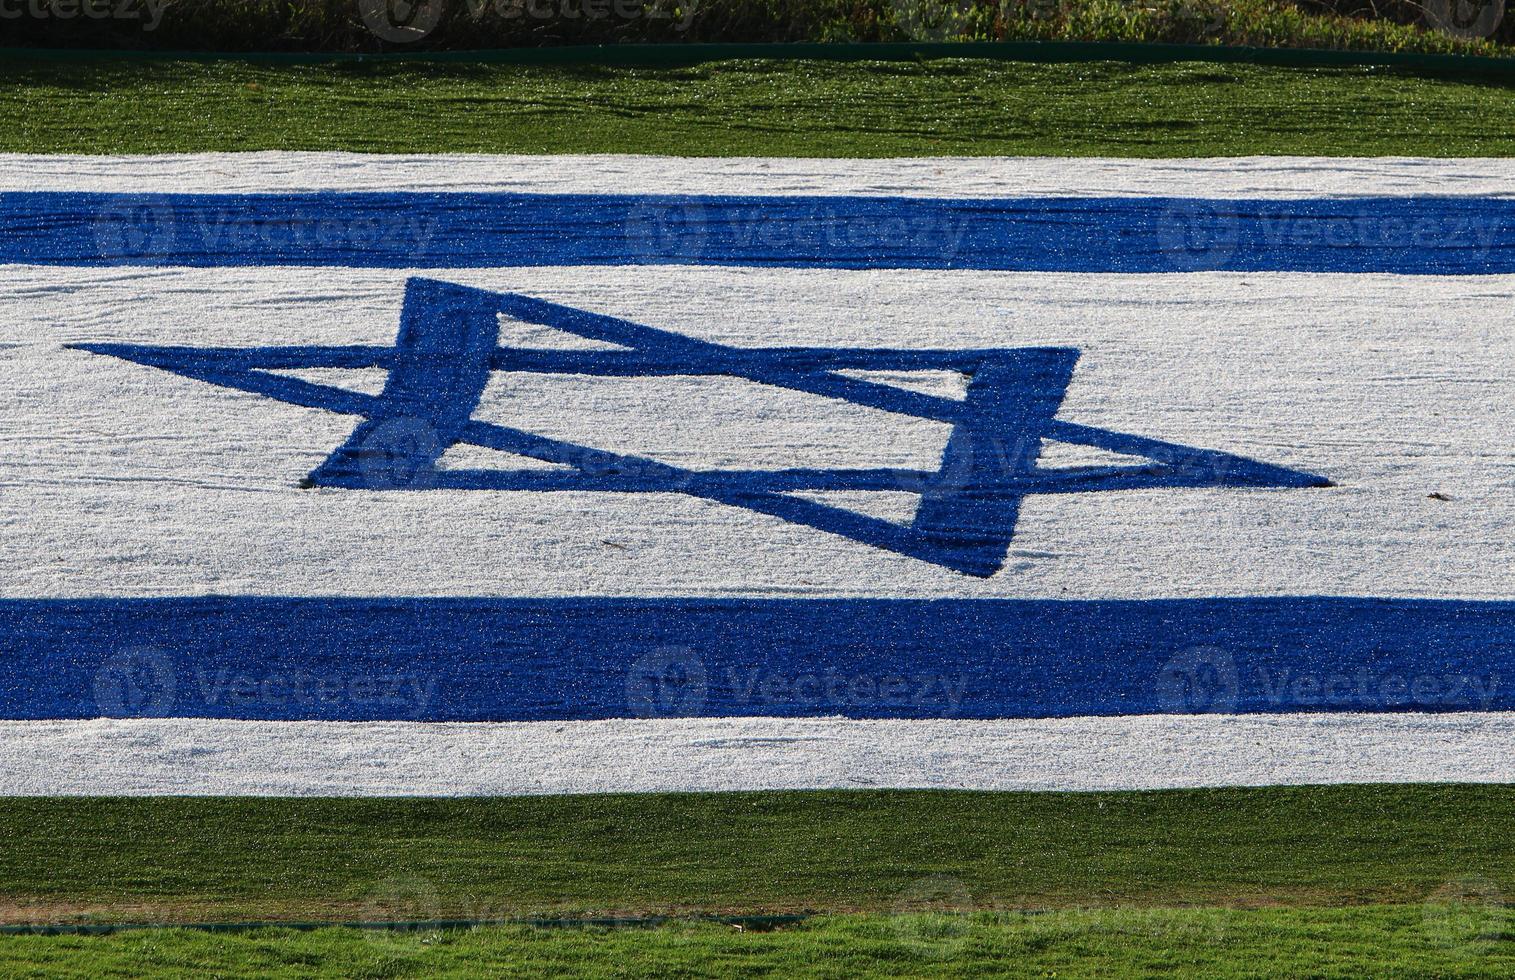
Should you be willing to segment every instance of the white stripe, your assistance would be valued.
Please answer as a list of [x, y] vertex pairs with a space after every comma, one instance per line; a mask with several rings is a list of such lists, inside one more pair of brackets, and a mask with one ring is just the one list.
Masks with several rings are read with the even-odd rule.
[[989, 790], [1102, 790], [1247, 785], [1396, 782], [1515, 782], [1515, 718], [1501, 713], [1319, 714], [1163, 716], [983, 721], [856, 721], [765, 718], [473, 724], [117, 720], [0, 723], [0, 795], [192, 794], [338, 796], [474, 795], [833, 788], [959, 788]]
[[493, 191], [608, 194], [869, 195], [966, 198], [1014, 197], [1031, 195], [1225, 197], [1257, 198], [1446, 195], [1510, 196], [1515, 193], [1515, 159], [1253, 157], [1150, 160], [1046, 157], [910, 158], [873, 160], [785, 158], [695, 158], [611, 155], [587, 156], [391, 155], [317, 152], [259, 152], [117, 157], [0, 155], [0, 191], [77, 191], [151, 193], [222, 193], [321, 190], [374, 191]]
[[[285, 404], [60, 345], [83, 341], [216, 345], [393, 343], [407, 271], [307, 269], [72, 269], [9, 266], [0, 293], [0, 597], [175, 595], [742, 595], [1108, 598], [1307, 594], [1487, 598], [1515, 596], [1508, 549], [1515, 534], [1515, 339], [1507, 328], [1515, 278], [1223, 273], [1157, 276], [637, 267], [430, 271], [451, 281], [525, 293], [737, 346], [994, 347], [1069, 345], [1083, 349], [1060, 419], [1242, 455], [1327, 476], [1340, 486], [1313, 490], [1158, 490], [1034, 496], [1026, 501], [1005, 569], [985, 581], [746, 510], [672, 494], [302, 491], [296, 484], [352, 432], [354, 418]], [[887, 426], [871, 433], [854, 415], [832, 433], [775, 413], [771, 446], [755, 445], [751, 426], [715, 413], [680, 435], [689, 462], [753, 458], [775, 466], [777, 446], [814, 447], [825, 461], [891, 459], [922, 446]], [[632, 418], [596, 434], [580, 398], [556, 421], [577, 436], [632, 434]], [[535, 418], [552, 409], [529, 389], [499, 406]], [[646, 403], [667, 419], [667, 390], [644, 378]], [[589, 399], [613, 419], [634, 402]]]

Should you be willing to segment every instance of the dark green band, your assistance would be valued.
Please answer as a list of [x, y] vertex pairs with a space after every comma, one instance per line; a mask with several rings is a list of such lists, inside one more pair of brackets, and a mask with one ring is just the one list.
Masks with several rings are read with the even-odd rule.
[[1316, 67], [1375, 66], [1412, 71], [1499, 76], [1515, 75], [1515, 58], [1492, 58], [1466, 55], [1122, 42], [843, 42], [638, 44], [515, 48], [471, 51], [431, 51], [371, 53], [313, 53], [297, 52], [235, 53], [220, 52], [25, 48], [0, 48], [0, 59], [59, 60], [237, 61], [291, 64], [382, 62], [420, 62], [538, 65], [602, 65], [624, 67], [678, 67], [719, 60], [772, 59], [844, 61], [907, 61], [954, 58], [1051, 63], [1118, 62], [1149, 64], [1185, 62], [1240, 63], [1303, 68]]

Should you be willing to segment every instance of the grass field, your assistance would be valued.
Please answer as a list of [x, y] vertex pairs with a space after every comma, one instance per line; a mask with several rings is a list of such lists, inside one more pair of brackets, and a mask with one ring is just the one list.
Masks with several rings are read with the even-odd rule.
[[230, 935], [179, 930], [94, 937], [11, 937], [0, 939], [0, 962], [9, 976], [335, 976], [358, 977], [510, 975], [522, 977], [583, 976], [957, 977], [1010, 976], [1102, 977], [1140, 975], [1361, 977], [1477, 977], [1508, 974], [1515, 969], [1515, 950], [1504, 909], [1475, 899], [1451, 896], [1420, 906], [1365, 906], [1347, 909], [1295, 908], [1250, 909], [1064, 910], [1036, 914], [905, 911], [891, 915], [826, 917], [772, 932], [738, 931], [727, 926], [681, 923], [648, 930], [550, 930], [516, 927], [386, 933], [333, 929], [305, 932], [273, 929]]
[[1211, 904], [1224, 906], [1418, 903], [1450, 882], [1474, 877], [1515, 892], [1515, 787], [1365, 786], [1114, 793], [841, 792], [607, 796], [440, 800], [10, 799], [0, 806], [0, 913], [9, 921], [410, 920], [558, 915], [792, 912], [887, 912], [924, 883], [949, 878], [963, 906], [980, 909]]
[[1515, 787], [1363, 786], [1082, 794], [927, 792], [826, 792], [444, 800], [10, 799], [0, 804], [0, 910], [9, 922], [357, 921], [754, 912], [820, 912], [803, 924], [762, 933], [697, 922], [624, 930], [505, 927], [391, 932], [265, 929], [233, 934], [161, 929], [99, 936], [0, 935], [0, 971], [8, 975], [170, 975], [190, 968], [225, 975], [398, 976], [453, 972], [544, 976], [571, 966], [593, 975], [705, 976], [721, 974], [848, 976], [1105, 975], [1157, 970], [1222, 975], [1479, 976], [1515, 969], [1515, 938], [1503, 899], [1515, 889]]
[[579, 153], [630, 152], [681, 155], [877, 156], [1018, 154], [1160, 156], [1263, 154], [1497, 156], [1515, 153], [1515, 103], [1508, 83], [1416, 76], [1369, 68], [1289, 69], [1239, 65], [1026, 64], [967, 61], [912, 63], [731, 62], [681, 69], [406, 64], [287, 66], [222, 63], [32, 62], [12, 60], [0, 91], [0, 151], [46, 153], [131, 153], [279, 149], [421, 152]]

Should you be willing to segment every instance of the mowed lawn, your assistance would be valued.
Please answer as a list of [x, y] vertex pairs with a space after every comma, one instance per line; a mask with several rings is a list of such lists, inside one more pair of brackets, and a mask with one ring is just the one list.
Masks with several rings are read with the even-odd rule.
[[44, 153], [131, 153], [279, 149], [391, 152], [605, 153], [839, 156], [1034, 154], [1168, 157], [1249, 154], [1496, 156], [1515, 152], [1515, 122], [1509, 82], [1404, 74], [1381, 68], [1288, 69], [1241, 65], [1034, 64], [965, 60], [875, 63], [736, 61], [673, 69], [393, 63], [277, 65], [242, 62], [34, 61], [11, 58], [0, 91], [0, 151]]
[[[432, 800], [11, 799], [0, 805], [0, 907], [11, 922], [372, 921], [652, 915], [677, 917], [658, 928], [282, 929], [226, 933], [177, 929], [129, 931], [103, 936], [0, 935], [0, 970], [7, 975], [301, 975], [388, 976], [501, 973], [542, 977], [568, 969], [601, 976], [854, 976], [1109, 975], [1153, 971], [1229, 976], [1481, 976], [1515, 970], [1515, 928], [1504, 900], [1515, 888], [1515, 790], [1505, 787], [1383, 786], [1112, 793], [825, 792]], [[801, 923], [764, 931], [698, 921], [701, 913], [825, 912]]]
[[1434, 785], [1265, 788], [1101, 793], [1003, 793], [952, 791], [856, 791], [606, 795], [457, 799], [9, 798], [0, 803], [0, 921], [410, 920], [547, 916], [893, 911], [903, 896], [943, 877], [957, 883], [959, 904], [975, 909], [1186, 905], [1310, 905], [1419, 902], [1449, 883], [1477, 878], [1515, 896], [1515, 787]]
[[1515, 972], [1515, 948], [1503, 908], [1476, 900], [1447, 899], [1421, 906], [1365, 906], [1347, 909], [1096, 909], [1022, 913], [901, 912], [887, 915], [821, 917], [775, 931], [759, 932], [712, 924], [679, 922], [652, 929], [554, 929], [507, 927], [389, 932], [265, 929], [232, 935], [181, 930], [125, 933], [102, 937], [11, 937], [0, 941], [6, 975], [64, 976], [381, 977], [421, 976], [604, 977], [951, 977], [1019, 976], [1094, 977], [1165, 975], [1216, 977], [1488, 977]]
[[[1504, 903], [1515, 890], [1515, 789], [1495, 786], [1359, 786], [1108, 793], [855, 792], [627, 795], [443, 800], [13, 799], [0, 802], [0, 909], [11, 923], [495, 920], [532, 917], [671, 916], [681, 921], [638, 929], [496, 927], [397, 931], [261, 929], [249, 932], [135, 931], [103, 936], [0, 935], [0, 973], [171, 974], [195, 966], [224, 975], [303, 974], [394, 976], [440, 972], [545, 975], [575, 964], [589, 974], [703, 976], [736, 970], [759, 975], [877, 976], [1018, 974], [1077, 976], [1155, 970], [1221, 974], [1483, 976], [1515, 968], [1515, 930]], [[704, 914], [822, 913], [769, 932], [697, 921]]]

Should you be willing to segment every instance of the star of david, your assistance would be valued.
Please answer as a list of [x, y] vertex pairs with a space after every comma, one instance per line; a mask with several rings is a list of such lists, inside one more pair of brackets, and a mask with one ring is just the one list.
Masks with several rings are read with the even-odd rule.
[[[302, 485], [360, 490], [590, 491], [685, 494], [757, 512], [975, 576], [991, 576], [1004, 562], [1024, 497], [1033, 494], [1200, 487], [1300, 488], [1331, 485], [1325, 478], [1213, 450], [1194, 448], [1056, 418], [1080, 352], [1066, 347], [948, 350], [837, 348], [735, 348], [518, 294], [494, 292], [414, 277], [407, 284], [396, 345], [217, 348], [100, 344], [77, 347], [293, 404], [361, 416], [351, 436], [307, 476]], [[612, 376], [725, 375], [951, 425], [939, 468], [933, 471], [893, 467], [838, 469], [700, 470], [559, 440], [473, 417], [492, 371]], [[908, 490], [920, 495], [908, 526], [800, 496], [794, 492]], [[551, 350], [499, 345], [501, 315], [616, 347], [609, 350]], [[559, 468], [510, 470], [441, 468], [441, 454], [460, 443], [560, 464]], [[968, 378], [965, 396], [959, 399], [852, 376], [872, 371], [956, 371]], [[378, 396], [268, 372], [301, 368], [380, 368], [389, 373]], [[1037, 466], [1043, 440], [1077, 444], [1141, 459], [1137, 463], [1058, 469]]]

